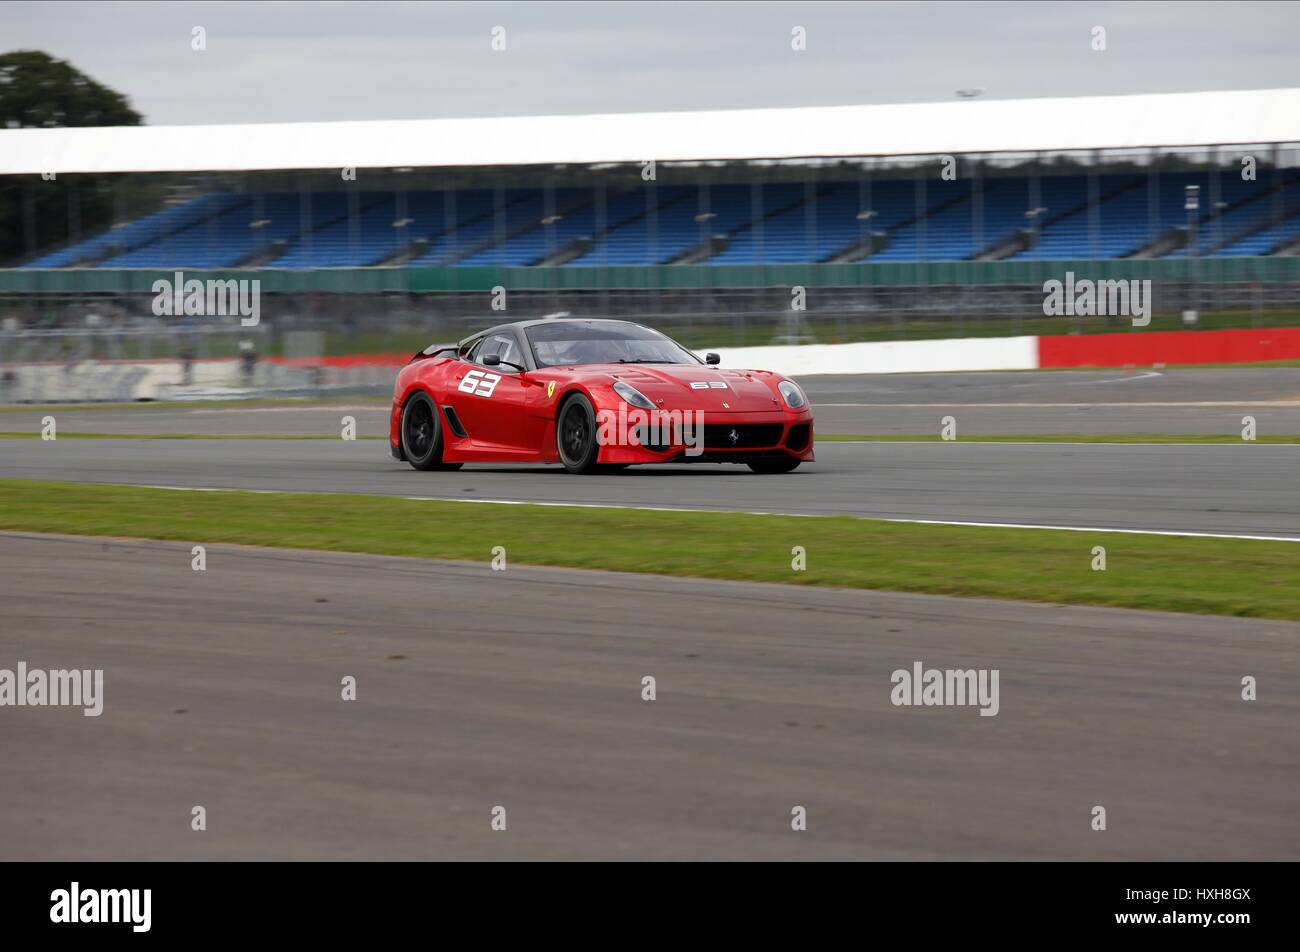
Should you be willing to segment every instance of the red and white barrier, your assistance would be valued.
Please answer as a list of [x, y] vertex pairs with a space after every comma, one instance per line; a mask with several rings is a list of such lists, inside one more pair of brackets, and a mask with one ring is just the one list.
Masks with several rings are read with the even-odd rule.
[[1036, 337], [1024, 337], [871, 342], [822, 345], [765, 346], [721, 349], [719, 353], [724, 367], [769, 370], [795, 377], [836, 374], [874, 374], [945, 371], [1033, 370], [1037, 365]]
[[1106, 367], [1255, 362], [1300, 359], [1300, 328], [1274, 328], [1201, 331], [1147, 332], [1038, 337], [1038, 368]]
[[1300, 327], [1205, 331], [1143, 332], [1063, 336], [1017, 337], [734, 348], [719, 350], [723, 366], [771, 370], [792, 376], [1017, 370], [1256, 362], [1300, 359]]

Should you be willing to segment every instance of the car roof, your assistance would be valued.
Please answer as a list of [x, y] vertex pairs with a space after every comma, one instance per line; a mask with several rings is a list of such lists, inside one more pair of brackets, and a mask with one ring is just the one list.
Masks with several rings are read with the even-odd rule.
[[642, 327], [646, 326], [637, 322], [611, 318], [581, 318], [568, 317], [564, 318], [543, 318], [523, 320], [501, 324], [471, 334], [462, 339], [459, 344], [491, 334], [500, 332], [510, 329], [524, 329], [532, 326], [541, 325], [591, 323], [616, 323]]

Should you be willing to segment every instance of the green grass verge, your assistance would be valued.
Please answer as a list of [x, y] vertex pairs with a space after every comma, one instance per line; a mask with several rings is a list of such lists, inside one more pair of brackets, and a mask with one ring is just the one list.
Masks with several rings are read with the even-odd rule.
[[1154, 369], [1170, 370], [1189, 369], [1236, 369], [1240, 368], [1249, 369], [1286, 368], [1300, 367], [1300, 359], [1247, 362], [1217, 362], [1193, 364], [1169, 364]]
[[[1239, 434], [1048, 434], [1000, 435], [964, 435], [953, 441], [945, 441], [937, 434], [915, 435], [906, 434], [884, 435], [863, 435], [823, 434], [819, 432], [815, 438], [816, 442], [988, 442], [1011, 443], [1076, 443], [1157, 444], [1244, 444]], [[1300, 444], [1300, 435], [1258, 435], [1254, 442], [1272, 444]]]
[[[284, 547], [489, 562], [493, 545], [504, 545], [512, 563], [914, 592], [1300, 620], [1300, 544], [1226, 539], [1159, 537], [1101, 533], [902, 524], [868, 519], [486, 504], [348, 495], [173, 491], [146, 487], [0, 480], [0, 529]], [[1093, 545], [1107, 549], [1108, 571], [1091, 571]], [[791, 548], [806, 548], [807, 571], [791, 571]]]

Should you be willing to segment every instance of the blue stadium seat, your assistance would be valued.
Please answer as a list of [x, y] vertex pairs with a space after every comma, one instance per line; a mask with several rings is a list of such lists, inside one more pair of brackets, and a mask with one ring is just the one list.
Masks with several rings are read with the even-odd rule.
[[537, 188], [351, 192], [213, 193], [177, 204], [28, 262], [23, 268], [226, 268], [251, 264], [286, 269], [365, 267], [386, 264], [417, 266], [532, 266], [553, 259], [568, 267], [668, 264], [686, 259], [721, 266], [855, 260], [885, 262], [971, 260], [999, 248], [1003, 257], [1025, 231], [1036, 231], [1036, 242], [1009, 255], [1021, 261], [1128, 257], [1186, 226], [1185, 188], [1201, 186], [1195, 246], [1165, 252], [1169, 255], [1269, 255], [1300, 238], [1300, 178], [1279, 182], [1271, 172], [1249, 182], [1236, 173], [1162, 172], [1153, 196], [1146, 172], [1099, 175], [1094, 192], [1085, 174], [1043, 175], [1036, 192], [1023, 174], [992, 174], [978, 180], [885, 178], [694, 185], [647, 183], [599, 193], [587, 188]]

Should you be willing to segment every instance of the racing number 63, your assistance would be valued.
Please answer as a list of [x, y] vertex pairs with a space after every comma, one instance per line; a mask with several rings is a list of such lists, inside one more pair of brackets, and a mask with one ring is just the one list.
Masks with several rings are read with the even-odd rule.
[[501, 378], [499, 374], [491, 373], [479, 370], [468, 371], [458, 386], [458, 390], [464, 392], [484, 397], [491, 397]]

